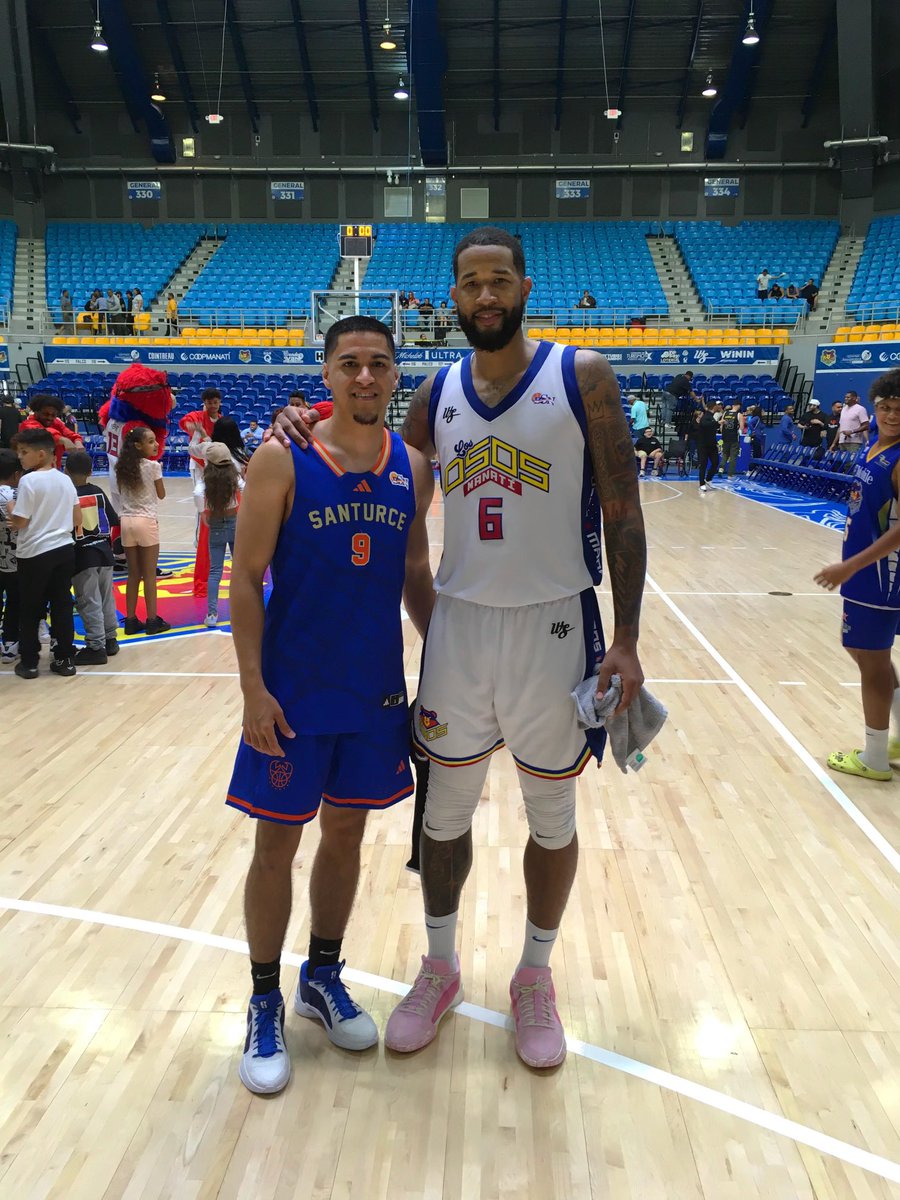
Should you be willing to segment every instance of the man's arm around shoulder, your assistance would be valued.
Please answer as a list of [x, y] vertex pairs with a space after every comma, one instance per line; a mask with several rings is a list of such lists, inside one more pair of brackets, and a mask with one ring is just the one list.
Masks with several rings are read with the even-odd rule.
[[602, 355], [588, 351], [578, 351], [575, 360], [576, 375], [585, 409], [588, 445], [592, 461], [594, 480], [602, 511], [607, 559], [614, 605], [615, 627], [613, 640], [604, 658], [598, 682], [598, 695], [607, 689], [611, 674], [618, 674], [622, 677], [623, 697], [618, 712], [623, 711], [634, 698], [644, 680], [637, 652], [641, 604], [646, 570], [646, 542], [632, 442], [622, 407], [618, 384], [610, 365]]
[[410, 446], [407, 451], [413, 476], [416, 502], [416, 513], [408, 535], [406, 558], [406, 572], [404, 586], [404, 604], [419, 634], [424, 638], [435, 600], [426, 522], [434, 492], [434, 476], [430, 462], [421, 452]]
[[412, 396], [400, 433], [404, 442], [428, 456], [433, 455], [435, 450], [428, 419], [433, 377], [428, 377], [419, 386]]

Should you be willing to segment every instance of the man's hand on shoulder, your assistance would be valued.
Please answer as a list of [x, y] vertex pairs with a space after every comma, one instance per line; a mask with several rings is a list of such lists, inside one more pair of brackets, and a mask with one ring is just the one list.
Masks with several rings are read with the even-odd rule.
[[285, 407], [275, 420], [271, 429], [267, 429], [263, 434], [263, 443], [267, 445], [274, 441], [287, 448], [293, 442], [303, 449], [308, 447], [313, 427], [321, 418], [321, 413], [314, 409], [302, 409], [296, 406], [290, 405]]
[[418, 387], [411, 398], [403, 424], [400, 431], [400, 435], [405, 443], [429, 456], [435, 452], [428, 419], [433, 377], [427, 377]]

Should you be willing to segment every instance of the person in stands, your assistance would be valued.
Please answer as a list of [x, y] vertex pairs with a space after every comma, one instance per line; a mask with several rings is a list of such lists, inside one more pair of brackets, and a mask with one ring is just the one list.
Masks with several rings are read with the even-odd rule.
[[810, 312], [816, 311], [817, 307], [817, 299], [820, 289], [816, 286], [812, 277], [810, 277], [804, 287], [799, 290], [799, 296], [807, 301], [808, 307]]
[[858, 451], [868, 440], [870, 421], [869, 413], [861, 402], [859, 395], [855, 390], [850, 390], [846, 393], [840, 416], [838, 436], [829, 449], [839, 448], [843, 450]]
[[821, 447], [826, 428], [826, 422], [821, 410], [819, 401], [812, 397], [809, 402], [807, 410], [799, 422], [802, 431], [800, 441], [801, 446], [814, 448], [818, 451]]
[[645, 428], [642, 434], [636, 441], [634, 446], [635, 454], [639, 462], [639, 477], [645, 480], [648, 476], [648, 463], [657, 476], [661, 472], [664, 455], [662, 447], [658, 439]]

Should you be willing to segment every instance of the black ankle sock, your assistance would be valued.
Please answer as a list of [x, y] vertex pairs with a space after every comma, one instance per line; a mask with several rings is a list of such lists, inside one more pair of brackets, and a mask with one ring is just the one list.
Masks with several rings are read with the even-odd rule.
[[280, 985], [280, 958], [268, 963], [260, 963], [251, 960], [251, 971], [254, 995], [264, 995], [279, 989]]
[[311, 934], [310, 938], [307, 971], [310, 978], [314, 975], [315, 970], [322, 966], [335, 967], [340, 960], [342, 939], [333, 940], [321, 938]]

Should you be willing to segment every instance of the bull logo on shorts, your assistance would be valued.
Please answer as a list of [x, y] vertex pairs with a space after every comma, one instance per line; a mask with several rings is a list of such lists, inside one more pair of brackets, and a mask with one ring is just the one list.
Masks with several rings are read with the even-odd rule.
[[433, 741], [448, 734], [448, 723], [441, 723], [435, 710], [428, 710], [420, 705], [419, 710], [419, 727], [426, 741]]
[[288, 786], [293, 772], [293, 765], [289, 762], [283, 759], [272, 759], [269, 764], [269, 778], [271, 786], [277, 790], [283, 790]]

